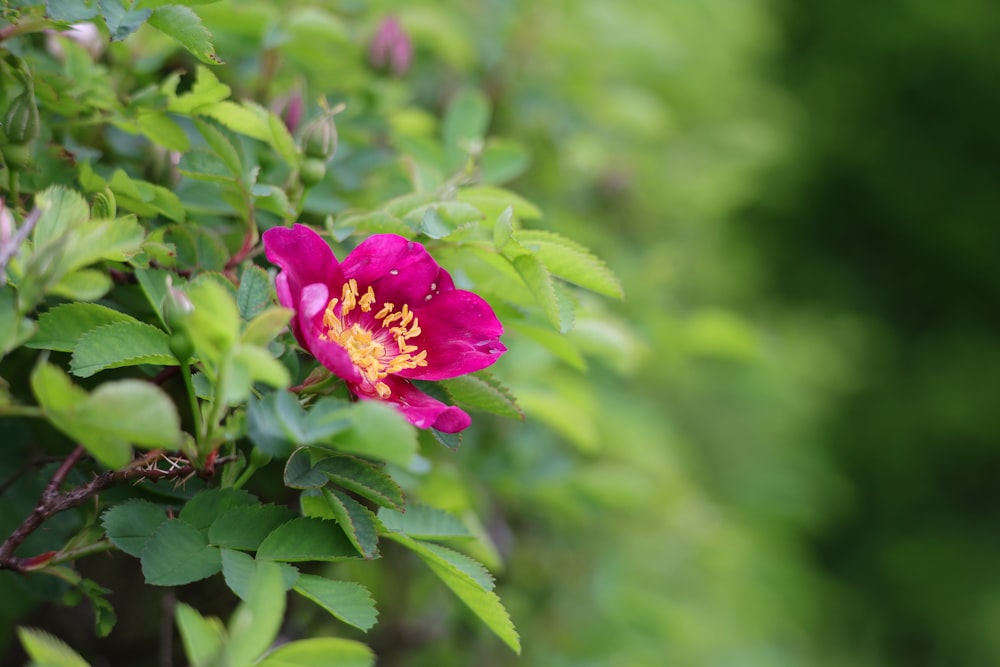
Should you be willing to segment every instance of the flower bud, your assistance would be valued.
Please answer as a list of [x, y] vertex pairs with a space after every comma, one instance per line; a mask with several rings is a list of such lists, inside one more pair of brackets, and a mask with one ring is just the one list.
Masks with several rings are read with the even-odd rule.
[[298, 127], [302, 118], [304, 106], [301, 92], [297, 90], [290, 94], [279, 98], [272, 103], [271, 110], [281, 118], [289, 132], [294, 133]]
[[29, 85], [26, 90], [12, 99], [3, 118], [3, 131], [9, 143], [17, 145], [30, 143], [38, 137], [40, 125], [38, 108], [35, 101], [33, 88]]
[[412, 42], [396, 18], [388, 15], [382, 22], [377, 29], [371, 43], [369, 51], [369, 59], [372, 66], [379, 70], [387, 69], [397, 76], [402, 76], [407, 72], [411, 64], [413, 56], [413, 47]]
[[308, 157], [320, 159], [324, 162], [328, 161], [334, 157], [338, 146], [338, 135], [335, 122], [332, 113], [328, 113], [313, 120], [305, 127], [301, 141], [304, 152]]
[[183, 291], [173, 287], [171, 277], [167, 277], [167, 289], [162, 306], [164, 319], [170, 331], [186, 331], [189, 319], [194, 310], [194, 305]]
[[16, 229], [16, 225], [14, 219], [6, 205], [2, 197], [0, 197], [0, 248], [5, 247], [13, 239]]

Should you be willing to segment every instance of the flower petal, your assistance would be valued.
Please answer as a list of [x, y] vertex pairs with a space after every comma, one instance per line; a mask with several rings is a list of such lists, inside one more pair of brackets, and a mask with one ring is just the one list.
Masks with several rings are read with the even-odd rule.
[[[411, 424], [419, 428], [433, 428], [443, 432], [454, 433], [464, 430], [471, 424], [471, 417], [458, 407], [446, 405], [417, 389], [412, 383], [394, 376], [390, 376], [383, 381], [390, 387], [391, 395], [387, 400], [395, 405]], [[361, 398], [374, 398], [362, 395]]]
[[[290, 228], [276, 227], [265, 231], [262, 237], [268, 259], [282, 269], [285, 276], [285, 298], [289, 299], [289, 304], [282, 301], [282, 305], [293, 307], [300, 297], [302, 291], [307, 285], [320, 283], [332, 288], [338, 288], [344, 281], [341, 269], [331, 249], [319, 234], [306, 225], [297, 224]], [[283, 297], [279, 290], [279, 301]]]
[[462, 290], [455, 290], [434, 296], [414, 311], [420, 323], [421, 335], [411, 341], [427, 352], [427, 366], [400, 371], [399, 375], [410, 379], [437, 380], [450, 378], [484, 369], [494, 363], [507, 348], [498, 340], [503, 331], [502, 325], [487, 302], [476, 294]]
[[429, 294], [453, 289], [453, 281], [447, 272], [441, 268], [422, 245], [393, 234], [373, 235], [361, 243], [346, 257], [340, 266], [346, 277], [356, 279], [362, 290], [372, 286], [380, 302], [392, 302], [398, 307], [407, 302], [412, 309]]
[[329, 301], [329, 291], [324, 284], [310, 284], [303, 289], [295, 318], [301, 331], [300, 343], [328, 369], [337, 376], [349, 382], [362, 382], [363, 376], [351, 359], [349, 353], [337, 343], [321, 338], [323, 331], [322, 322], [323, 314]]

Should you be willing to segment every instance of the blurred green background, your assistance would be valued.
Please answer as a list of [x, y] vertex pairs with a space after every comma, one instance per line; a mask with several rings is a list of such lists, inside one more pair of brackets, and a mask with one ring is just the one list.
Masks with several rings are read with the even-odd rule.
[[[523, 425], [477, 416], [458, 455], [439, 450], [423, 491], [445, 507], [463, 479], [500, 554], [498, 590], [522, 636], [524, 654], [516, 658], [419, 567], [350, 572], [371, 587], [381, 610], [380, 623], [367, 638], [385, 666], [521, 666], [528, 667], [1000, 665], [1000, 495], [993, 480], [1000, 467], [999, 274], [991, 260], [1000, 230], [1000, 15], [995, 0], [840, 2], [829, 0], [474, 0], [287, 2], [253, 0], [198, 6], [228, 66], [214, 70], [241, 95], [268, 103], [297, 89], [348, 103], [338, 121], [342, 143], [324, 192], [306, 207], [320, 225], [324, 213], [378, 205], [408, 185], [391, 151], [419, 148], [456, 92], [471, 86], [484, 91], [494, 107], [490, 134], [530, 150], [530, 166], [508, 186], [540, 206], [545, 217], [530, 224], [586, 243], [622, 277], [626, 296], [621, 302], [586, 295], [566, 348], [557, 357], [520, 331], [504, 337], [512, 350], [495, 369], [512, 387], [529, 417]], [[403, 77], [371, 72], [366, 47], [383, 17], [395, 15], [415, 46], [412, 65]], [[109, 56], [134, 67], [140, 83], [191, 63], [164, 51], [152, 32]], [[294, 627], [328, 634], [327, 620], [298, 608]], [[127, 624], [130, 605], [156, 605], [139, 597], [115, 602]]]

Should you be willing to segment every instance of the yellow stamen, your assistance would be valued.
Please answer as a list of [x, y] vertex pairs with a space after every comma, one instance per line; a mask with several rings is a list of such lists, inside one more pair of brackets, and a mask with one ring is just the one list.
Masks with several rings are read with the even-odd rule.
[[[320, 338], [335, 342], [344, 348], [379, 398], [386, 399], [391, 395], [391, 388], [382, 380], [391, 374], [428, 365], [426, 349], [414, 355], [420, 347], [407, 341], [422, 334], [417, 318], [405, 303], [398, 312], [393, 303], [387, 302], [372, 317], [382, 325], [374, 330], [367, 329], [358, 322], [348, 323], [348, 316], [358, 306], [363, 313], [370, 313], [377, 297], [371, 286], [361, 295], [355, 279], [350, 279], [343, 287], [340, 299], [331, 299], [323, 315], [323, 324], [326, 330]], [[393, 342], [397, 349], [395, 355], [389, 350]], [[340, 313], [336, 312], [337, 303], [341, 304]]]

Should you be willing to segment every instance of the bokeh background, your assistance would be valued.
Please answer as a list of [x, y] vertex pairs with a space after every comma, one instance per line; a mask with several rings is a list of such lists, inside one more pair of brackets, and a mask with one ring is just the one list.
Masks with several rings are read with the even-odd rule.
[[[367, 636], [385, 667], [895, 666], [1000, 664], [1000, 344], [1000, 273], [991, 255], [1000, 249], [1000, 9], [994, 0], [839, 2], [832, 0], [464, 0], [285, 2], [251, 0], [198, 6], [228, 66], [215, 71], [241, 95], [276, 104], [297, 90], [349, 104], [338, 120], [342, 142], [325, 191], [306, 208], [320, 225], [326, 213], [377, 205], [406, 185], [401, 171], [384, 171], [398, 150], [418, 149], [458, 90], [484, 90], [494, 108], [489, 131], [531, 162], [509, 185], [545, 211], [532, 225], [577, 239], [607, 261], [624, 283], [624, 301], [586, 295], [564, 349], [512, 331], [498, 373], [512, 386], [528, 416], [523, 424], [478, 416], [459, 453], [439, 452], [424, 490], [440, 504], [475, 504], [497, 552], [476, 554], [498, 571], [498, 590], [522, 636], [524, 654], [516, 658], [417, 564], [398, 559], [392, 571], [357, 568], [349, 572], [371, 588], [381, 611], [380, 625]], [[175, 68], [194, 65], [148, 31], [109, 54], [153, 82]], [[396, 17], [414, 48], [404, 74], [374, 73], [367, 57], [371, 38], [387, 16]], [[159, 598], [131, 583], [116, 603], [123, 625], [96, 653], [131, 656], [113, 664], [137, 664], [145, 634], [129, 635], [130, 607], [156, 607]], [[342, 632], [319, 613], [298, 607], [291, 624], [299, 632]], [[91, 575], [104, 583], [116, 567], [100, 560]]]

